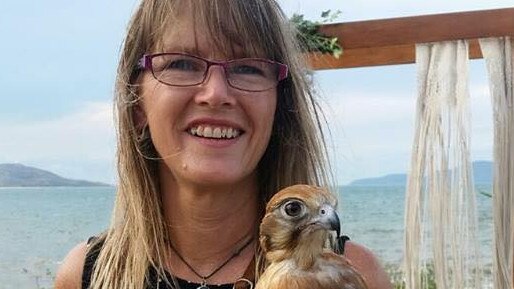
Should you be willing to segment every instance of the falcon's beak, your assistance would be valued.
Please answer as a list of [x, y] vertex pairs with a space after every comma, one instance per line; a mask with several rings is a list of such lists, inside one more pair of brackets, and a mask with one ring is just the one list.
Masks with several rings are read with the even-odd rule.
[[325, 225], [328, 230], [331, 230], [336, 231], [338, 237], [340, 234], [340, 220], [336, 211], [332, 206], [327, 205], [323, 205], [320, 210], [319, 214], [320, 222]]

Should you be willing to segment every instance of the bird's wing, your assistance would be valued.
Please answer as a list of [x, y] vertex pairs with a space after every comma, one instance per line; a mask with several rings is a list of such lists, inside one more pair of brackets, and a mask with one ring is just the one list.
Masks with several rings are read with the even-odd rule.
[[[333, 274], [333, 276], [337, 276], [337, 279], [333, 281], [337, 284], [344, 284], [344, 286], [340, 286], [336, 288], [345, 289], [367, 289], [368, 287], [364, 278], [353, 266], [346, 258], [340, 255], [330, 252], [325, 252], [321, 257], [323, 261], [319, 262], [322, 264], [328, 264], [326, 268], [332, 268], [338, 274]], [[332, 288], [331, 286], [326, 288]]]

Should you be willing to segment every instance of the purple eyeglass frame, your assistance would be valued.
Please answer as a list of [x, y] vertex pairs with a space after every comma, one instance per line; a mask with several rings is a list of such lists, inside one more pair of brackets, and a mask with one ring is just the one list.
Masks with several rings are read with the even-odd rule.
[[[211, 66], [217, 65], [222, 67], [226, 71], [228, 64], [235, 61], [246, 60], [256, 60], [265, 62], [277, 65], [279, 69], [277, 83], [287, 78], [288, 74], [288, 66], [279, 62], [278, 62], [263, 58], [244, 58], [234, 59], [226, 61], [214, 61], [203, 58], [198, 56], [192, 55], [185, 53], [159, 53], [155, 54], [145, 54], [138, 62], [138, 69], [148, 70], [152, 71], [153, 75], [152, 58], [164, 55], [181, 55], [190, 57], [198, 59], [207, 62], [206, 74], [208, 72]], [[180, 84], [175, 86], [181, 86]], [[204, 78], [205, 81], [205, 75]]]

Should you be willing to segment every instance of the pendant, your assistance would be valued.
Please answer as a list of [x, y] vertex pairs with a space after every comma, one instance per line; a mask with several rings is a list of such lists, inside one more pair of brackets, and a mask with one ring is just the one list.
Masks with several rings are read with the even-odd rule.
[[199, 289], [210, 289], [207, 285], [207, 283], [205, 279], [204, 279], [199, 287], [196, 288]]

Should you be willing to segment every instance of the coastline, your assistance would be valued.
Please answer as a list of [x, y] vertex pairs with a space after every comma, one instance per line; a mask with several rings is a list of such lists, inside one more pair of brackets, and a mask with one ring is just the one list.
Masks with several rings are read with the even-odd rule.
[[[61, 261], [71, 248], [89, 237], [105, 230], [109, 223], [115, 195], [115, 187], [41, 187], [35, 188], [20, 187], [16, 188], [0, 188], [0, 232], [0, 243], [5, 245], [0, 247], [0, 288], [53, 288], [53, 279]], [[403, 253], [404, 187], [384, 187], [372, 188], [340, 187], [341, 198], [340, 207], [341, 211], [342, 231], [354, 241], [366, 246], [378, 256], [391, 274], [391, 278], [402, 279], [396, 273], [401, 267]], [[481, 221], [480, 236], [482, 252], [485, 256], [484, 263], [489, 264], [490, 248], [492, 244], [492, 217], [490, 213], [491, 199], [483, 196], [478, 199]]]

